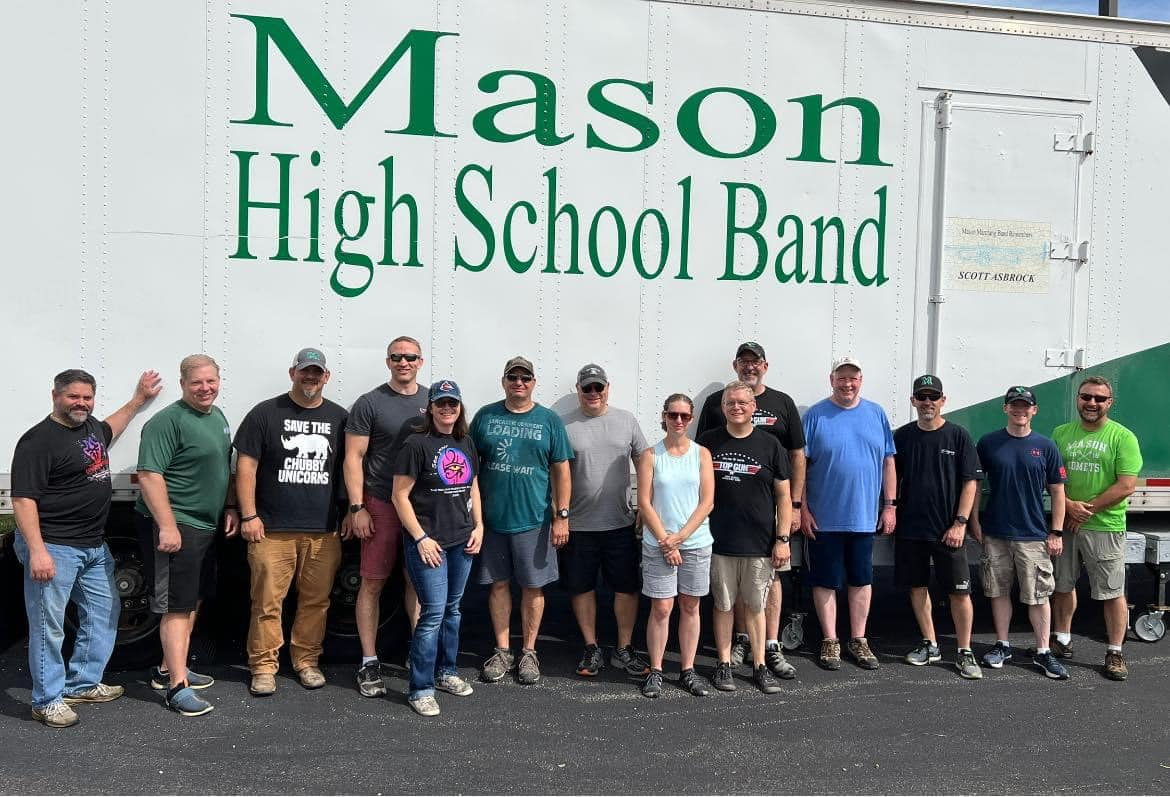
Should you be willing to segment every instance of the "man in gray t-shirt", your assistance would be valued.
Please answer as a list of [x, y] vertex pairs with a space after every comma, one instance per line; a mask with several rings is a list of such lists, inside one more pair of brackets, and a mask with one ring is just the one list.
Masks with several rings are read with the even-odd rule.
[[650, 664], [633, 650], [632, 635], [639, 605], [641, 548], [634, 527], [635, 516], [630, 504], [631, 466], [650, 448], [635, 418], [630, 412], [609, 406], [609, 381], [603, 368], [592, 363], [579, 370], [576, 387], [579, 407], [561, 416], [575, 455], [571, 463], [572, 496], [569, 508], [571, 535], [561, 554], [561, 583], [571, 595], [573, 609], [586, 645], [576, 674], [594, 677], [604, 665], [596, 634], [596, 582], [599, 569], [614, 592], [614, 610], [618, 631], [617, 645], [611, 656], [611, 665], [623, 667], [630, 675], [647, 676]]
[[[357, 674], [358, 689], [364, 697], [384, 696], [386, 690], [376, 647], [380, 615], [381, 593], [396, 564], [402, 545], [402, 526], [391, 500], [396, 459], [411, 423], [422, 421], [427, 404], [427, 390], [421, 389], [417, 380], [418, 372], [424, 362], [419, 341], [407, 336], [399, 336], [388, 345], [386, 364], [390, 372], [389, 380], [358, 398], [350, 411], [346, 428], [344, 472], [349, 505], [348, 522], [354, 536], [361, 540], [360, 585], [355, 607], [355, 615], [362, 653], [362, 661]], [[407, 578], [404, 591], [404, 604], [412, 629], [417, 622], [418, 610], [415, 591]]]

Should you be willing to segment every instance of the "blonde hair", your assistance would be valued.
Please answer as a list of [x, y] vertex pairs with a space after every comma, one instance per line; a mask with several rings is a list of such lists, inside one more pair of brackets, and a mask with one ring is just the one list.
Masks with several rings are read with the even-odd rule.
[[180, 381], [185, 382], [189, 373], [193, 370], [197, 368], [208, 366], [214, 367], [218, 376], [220, 370], [218, 363], [211, 357], [204, 354], [192, 354], [182, 359], [179, 366], [180, 372]]
[[728, 383], [727, 383], [722, 392], [724, 399], [730, 393], [734, 392], [745, 391], [751, 394], [753, 401], [755, 397], [755, 392], [753, 388], [745, 382], [741, 380], [734, 380]]

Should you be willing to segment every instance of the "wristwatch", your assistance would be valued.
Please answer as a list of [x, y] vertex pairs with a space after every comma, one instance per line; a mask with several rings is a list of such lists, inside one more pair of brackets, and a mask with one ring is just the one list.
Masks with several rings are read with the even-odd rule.
[[790, 535], [784, 534], [780, 535], [776, 535], [775, 540], [778, 542], [785, 544], [789, 544], [790, 539]]
[[802, 508], [803, 504], [802, 501], [791, 501], [791, 507], [798, 510]]
[[898, 503], [896, 499], [884, 499], [884, 497], [881, 501], [881, 507], [896, 507]]
[[1058, 537], [1063, 537], [1064, 532], [1061, 530], [1051, 529], [1053, 530], [1049, 530], [1049, 534]]
[[365, 503], [360, 503], [358, 504], [353, 504], [349, 506], [349, 514], [355, 514], [361, 511], [365, 508]]
[[569, 509], [564, 507], [557, 510], [556, 517], [560, 519], [569, 519]]
[[967, 516], [960, 514], [956, 514], [954, 518], [954, 523], [958, 525], [964, 525], [968, 524], [969, 520]]

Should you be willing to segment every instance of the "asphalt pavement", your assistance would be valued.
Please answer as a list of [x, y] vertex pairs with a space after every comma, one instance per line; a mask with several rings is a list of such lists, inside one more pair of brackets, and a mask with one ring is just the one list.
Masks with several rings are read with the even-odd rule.
[[[108, 704], [78, 707], [82, 723], [66, 731], [47, 729], [30, 718], [26, 648], [19, 641], [0, 654], [0, 790], [5, 793], [250, 794], [354, 793], [621, 794], [703, 793], [1100, 794], [1170, 792], [1170, 750], [1167, 732], [1169, 643], [1126, 643], [1131, 678], [1123, 684], [1106, 681], [1097, 670], [1104, 656], [1099, 607], [1083, 603], [1069, 682], [1049, 681], [1020, 654], [1031, 644], [1025, 613], [1018, 609], [1012, 635], [1017, 660], [975, 682], [962, 680], [953, 668], [954, 642], [944, 607], [936, 610], [945, 662], [913, 668], [900, 660], [917, 638], [903, 597], [878, 592], [869, 636], [882, 668], [866, 672], [846, 661], [839, 673], [821, 671], [812, 660], [818, 634], [810, 622], [804, 649], [789, 655], [800, 672], [778, 695], [761, 695], [740, 667], [737, 692], [696, 699], [676, 687], [677, 657], [668, 653], [666, 691], [656, 701], [641, 697], [637, 682], [609, 668], [590, 681], [571, 674], [581, 649], [565, 595], [552, 588], [540, 651], [544, 675], [539, 685], [475, 684], [475, 694], [462, 698], [439, 694], [443, 714], [430, 720], [415, 716], [405, 703], [400, 650], [387, 651], [388, 697], [363, 699], [353, 687], [354, 662], [335, 656], [324, 666], [329, 685], [306, 692], [285, 668], [274, 697], [250, 697], [241, 648], [234, 640], [221, 641], [207, 670], [219, 680], [205, 694], [217, 708], [204, 718], [185, 718], [165, 710], [142, 670], [108, 673], [107, 682], [125, 684], [127, 696]], [[466, 599], [462, 668], [471, 677], [490, 644], [484, 591], [472, 589]], [[976, 653], [993, 642], [986, 603], [977, 604]], [[709, 634], [704, 634], [700, 666], [712, 664]], [[602, 640], [612, 642], [612, 621], [602, 620]]]

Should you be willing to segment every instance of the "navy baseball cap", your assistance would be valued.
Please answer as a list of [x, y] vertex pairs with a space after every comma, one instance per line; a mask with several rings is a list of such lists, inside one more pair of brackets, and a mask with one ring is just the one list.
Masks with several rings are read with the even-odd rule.
[[448, 380], [442, 380], [434, 383], [429, 387], [428, 400], [431, 402], [444, 398], [451, 398], [456, 400], [462, 402], [460, 387], [454, 381]]

